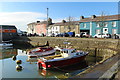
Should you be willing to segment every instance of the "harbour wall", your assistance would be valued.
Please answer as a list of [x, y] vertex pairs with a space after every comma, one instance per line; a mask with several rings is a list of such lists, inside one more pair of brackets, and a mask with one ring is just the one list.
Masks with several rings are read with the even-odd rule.
[[120, 39], [104, 39], [88, 38], [83, 38], [67, 37], [19, 37], [15, 39], [14, 38], [13, 43], [20, 46], [21, 45], [22, 45], [27, 48], [30, 47], [36, 47], [41, 45], [45, 45], [48, 40], [50, 46], [53, 47], [58, 46], [58, 45], [62, 47], [63, 47], [67, 46], [63, 43], [65, 42], [69, 42], [69, 44], [70, 42], [69, 47], [72, 46], [72, 48], [75, 48], [81, 50], [90, 52], [90, 54], [88, 55], [101, 56], [105, 58], [105, 59], [110, 57], [116, 54], [116, 53], [120, 53]]
[[24, 46], [28, 44], [32, 46], [34, 46], [45, 45], [48, 40], [50, 46], [54, 47], [59, 45], [62, 46], [67, 46], [63, 43], [65, 42], [69, 42], [70, 44], [70, 46], [74, 47], [72, 48], [80, 49], [95, 48], [104, 49], [119, 50], [120, 48], [120, 39], [103, 39], [89, 38], [76, 38], [72, 37], [74, 38], [70, 37], [72, 38], [66, 37], [17, 37], [17, 38], [13, 40], [13, 43], [21, 45], [25, 45]]

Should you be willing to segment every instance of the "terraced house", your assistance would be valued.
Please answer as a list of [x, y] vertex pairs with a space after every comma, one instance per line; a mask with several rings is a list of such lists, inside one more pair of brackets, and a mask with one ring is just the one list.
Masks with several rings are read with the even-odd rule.
[[47, 23], [47, 21], [43, 21], [39, 22], [41, 21], [34, 22], [27, 24], [28, 28], [27, 29], [27, 33], [30, 34], [36, 34], [40, 36], [43, 35], [41, 34], [47, 35], [47, 29], [48, 25], [52, 24], [52, 20], [53, 19], [49, 18]]
[[98, 16], [92, 15], [92, 16], [88, 18], [84, 18], [84, 16], [81, 16], [80, 22], [79, 27], [80, 25], [80, 32], [85, 32], [92, 36], [92, 37], [96, 34], [109, 34], [113, 35], [116, 34], [120, 36], [120, 15], [116, 15], [102, 16], [104, 15]]
[[61, 33], [74, 32], [76, 34], [80, 34], [79, 25], [79, 21], [75, 21], [67, 22], [64, 20], [61, 21], [63, 22], [54, 23], [51, 25], [49, 25], [48, 30], [48, 34], [53, 34], [51, 33], [57, 34]]

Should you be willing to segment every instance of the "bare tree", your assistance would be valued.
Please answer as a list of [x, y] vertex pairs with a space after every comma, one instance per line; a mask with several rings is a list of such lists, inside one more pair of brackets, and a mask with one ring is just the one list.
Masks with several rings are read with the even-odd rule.
[[74, 23], [75, 19], [76, 18], [69, 16], [67, 19], [68, 23], [67, 21], [68, 30], [71, 31], [73, 29], [75, 29], [75, 21]]

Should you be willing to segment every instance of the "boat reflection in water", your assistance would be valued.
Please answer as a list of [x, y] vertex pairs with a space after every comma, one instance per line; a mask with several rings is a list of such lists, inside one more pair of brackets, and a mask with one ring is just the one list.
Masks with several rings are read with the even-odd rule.
[[38, 57], [36, 56], [28, 56], [27, 60], [26, 61], [31, 63], [29, 64], [36, 63], [37, 63], [38, 59]]
[[[38, 73], [42, 76], [46, 78], [52, 78], [50, 77], [54, 78], [67, 78], [75, 75], [83, 71], [83, 69], [84, 71], [86, 67], [88, 67], [87, 63], [88, 62], [84, 61], [73, 65], [61, 68], [56, 68], [45, 70], [47, 69], [38, 69]], [[54, 76], [55, 77], [53, 77], [53, 76]]]

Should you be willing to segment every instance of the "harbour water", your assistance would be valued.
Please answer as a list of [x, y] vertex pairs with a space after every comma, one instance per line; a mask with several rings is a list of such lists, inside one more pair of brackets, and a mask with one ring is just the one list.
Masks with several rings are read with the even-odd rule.
[[[26, 51], [30, 49], [18, 49], [14, 47], [15, 48], [1, 49], [0, 50], [0, 69], [1, 75], [0, 73], [0, 78], [59, 78], [57, 79], [62, 78], [67, 78], [75, 75], [81, 72], [90, 66], [95, 64], [96, 62], [96, 60], [99, 61], [101, 60], [101, 58], [99, 59], [97, 57], [97, 59], [94, 56], [89, 56], [89, 54], [86, 58], [86, 60], [80, 63], [70, 66], [63, 68], [58, 68], [50, 70], [42, 70], [38, 69], [37, 62], [36, 60], [29, 61], [26, 53], [27, 53]], [[16, 67], [17, 66], [16, 61], [17, 60], [18, 60], [22, 60], [22, 64], [19, 65], [22, 66], [22, 70], [17, 70]], [[16, 56], [16, 60], [12, 59], [14, 58], [11, 57]]]

